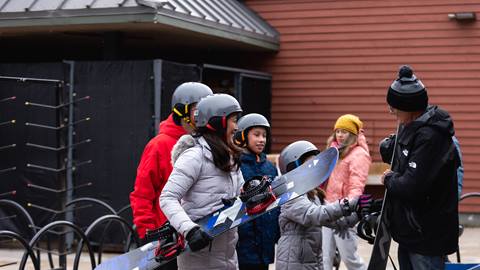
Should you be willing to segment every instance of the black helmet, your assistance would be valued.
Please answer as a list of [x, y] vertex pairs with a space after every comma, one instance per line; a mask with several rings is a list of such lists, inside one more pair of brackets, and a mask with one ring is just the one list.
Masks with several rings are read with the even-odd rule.
[[190, 105], [199, 102], [200, 99], [206, 96], [213, 94], [213, 91], [206, 85], [201, 83], [195, 82], [187, 82], [178, 86], [175, 90], [173, 94], [171, 103], [172, 105], [172, 110], [174, 117], [175, 122], [178, 124], [180, 123], [179, 119], [184, 119], [188, 122], [191, 120], [189, 119], [190, 113]]
[[247, 144], [247, 137], [249, 129], [256, 127], [264, 127], [267, 131], [267, 135], [270, 130], [270, 125], [267, 119], [263, 115], [255, 113], [251, 113], [241, 117], [237, 122], [238, 128], [234, 136], [234, 140], [235, 144], [242, 147]]
[[278, 162], [279, 162], [279, 167], [282, 174], [284, 174], [294, 169], [302, 164], [306, 155], [307, 154], [311, 154], [315, 155], [321, 153], [316, 146], [312, 143], [308, 141], [301, 140], [290, 144], [283, 149], [280, 154]]
[[233, 113], [241, 113], [242, 111], [241, 107], [238, 101], [233, 97], [227, 94], [213, 94], [215, 95], [210, 95], [203, 98], [198, 102], [197, 107], [195, 111], [195, 123], [197, 128], [204, 127], [214, 131], [221, 132], [226, 132], [226, 121], [227, 117]]

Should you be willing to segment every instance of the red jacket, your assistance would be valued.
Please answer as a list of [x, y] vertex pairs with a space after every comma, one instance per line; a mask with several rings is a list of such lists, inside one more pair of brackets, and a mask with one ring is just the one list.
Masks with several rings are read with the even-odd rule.
[[160, 227], [168, 220], [160, 209], [159, 202], [159, 197], [162, 190], [172, 171], [171, 158], [171, 150], [179, 138], [186, 133], [182, 127], [175, 124], [171, 114], [166, 121], [160, 122], [159, 134], [148, 142], [142, 155], [140, 163], [137, 169], [137, 174], [135, 182], [134, 190], [130, 195], [131, 206], [133, 213], [133, 221], [137, 228], [138, 234], [140, 238], [144, 238], [147, 229], [154, 229]]

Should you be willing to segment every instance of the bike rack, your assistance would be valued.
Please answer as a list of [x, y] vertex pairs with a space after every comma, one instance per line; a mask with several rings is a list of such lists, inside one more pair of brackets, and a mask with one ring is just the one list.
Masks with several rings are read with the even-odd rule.
[[[470, 192], [472, 193], [467, 193], [462, 195], [459, 200], [459, 204], [462, 200], [469, 198], [474, 197], [479, 197], [480, 199], [480, 192]], [[457, 262], [458, 263], [462, 262], [461, 261], [460, 250], [459, 246], [456, 252]], [[463, 227], [462, 225], [460, 229], [463, 233]], [[459, 233], [459, 238], [461, 235], [461, 233]]]
[[[83, 249], [83, 245], [86, 244], [88, 251], [92, 268], [92, 270], [96, 267], [93, 251], [86, 235], [81, 228], [69, 221], [59, 220], [61, 221], [55, 221], [48, 224], [38, 231], [29, 243], [30, 246], [33, 247], [37, 245], [39, 240], [46, 234], [50, 232], [53, 228], [58, 227], [68, 227], [72, 229], [81, 239], [82, 243], [78, 248]], [[25, 268], [27, 256], [28, 254], [24, 253], [19, 269], [24, 270]], [[60, 253], [59, 256], [64, 256], [67, 254]], [[65, 269], [66, 269], [66, 265], [59, 265]], [[64, 234], [71, 232], [69, 231], [64, 231]], [[40, 256], [38, 256], [38, 261], [40, 261]], [[50, 248], [48, 251], [50, 255]]]
[[[121, 215], [127, 211], [127, 210], [131, 210], [131, 206], [132, 205], [128, 204], [121, 208], [117, 211], [117, 215], [123, 217], [126, 221], [127, 219]], [[129, 232], [129, 235], [125, 244], [124, 252], [127, 252], [130, 246], [131, 246], [131, 242], [130, 242], [132, 238], [132, 233]], [[130, 224], [130, 225], [133, 229], [133, 236], [137, 237], [138, 239], [138, 236], [135, 225], [134, 224]], [[138, 248], [138, 244], [137, 242], [137, 246]]]
[[[108, 222], [106, 228], [109, 227], [112, 221], [116, 221], [123, 225], [122, 228], [126, 227], [130, 230], [127, 236], [129, 239], [133, 236], [135, 242], [139, 247], [140, 243], [138, 238], [135, 233], [134, 229], [130, 225], [125, 219], [117, 215], [106, 215], [101, 217], [96, 220], [86, 229], [85, 233], [87, 237], [100, 225], [103, 223]], [[81, 241], [77, 248], [77, 252], [75, 257], [73, 270], [77, 270], [81, 251], [80, 247], [84, 245]], [[103, 249], [103, 237], [105, 234], [106, 229], [105, 228], [102, 234], [102, 241], [99, 247], [98, 256], [98, 264], [102, 263], [101, 262], [101, 257]], [[129, 241], [126, 242], [129, 243]]]
[[40, 270], [40, 266], [39, 261], [35, 256], [33, 250], [27, 241], [22, 237], [18, 234], [14, 232], [5, 230], [1, 230], [0, 233], [0, 237], [7, 237], [12, 238], [18, 241], [23, 247], [26, 251], [27, 256], [29, 256], [32, 261], [35, 270]]
[[0, 199], [0, 206], [2, 205], [6, 205], [11, 207], [15, 209], [18, 213], [22, 214], [29, 224], [28, 223], [28, 227], [30, 227], [32, 231], [32, 236], [34, 236], [37, 232], [37, 230], [34, 222], [32, 218], [26, 209], [16, 202], [11, 200], [5, 199]]

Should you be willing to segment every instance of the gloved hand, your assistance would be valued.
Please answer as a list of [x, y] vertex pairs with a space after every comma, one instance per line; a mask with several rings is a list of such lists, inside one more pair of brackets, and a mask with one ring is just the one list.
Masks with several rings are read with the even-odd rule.
[[198, 251], [204, 248], [209, 245], [212, 239], [210, 236], [199, 227], [195, 227], [189, 231], [185, 237], [192, 252]]
[[344, 216], [348, 216], [352, 213], [357, 213], [357, 216], [361, 219], [362, 216], [368, 214], [370, 210], [372, 202], [372, 196], [369, 194], [362, 194], [361, 196], [354, 198], [350, 199], [350, 200], [346, 198], [340, 200], [339, 202], [341, 206], [343, 213]]
[[334, 222], [333, 226], [330, 227], [334, 230], [335, 234], [339, 235], [342, 239], [349, 238], [349, 236], [348, 232], [349, 228], [353, 228], [357, 223], [359, 221], [358, 217], [356, 213], [352, 213], [351, 215], [344, 217], [341, 218]]
[[157, 229], [147, 229], [145, 234], [144, 238], [141, 238], [140, 241], [141, 245], [144, 245], [151, 242], [159, 240], [158, 239], [158, 237], [156, 237], [156, 232], [159, 230]]
[[395, 139], [396, 135], [395, 134], [391, 134], [390, 136], [383, 139], [379, 144], [379, 151], [383, 162], [389, 164], [391, 163], [391, 159], [393, 154]]
[[349, 239], [348, 229], [350, 228], [347, 222], [345, 217], [342, 217], [335, 222], [334, 230], [334, 234], [338, 235], [342, 240]]
[[360, 219], [364, 216], [368, 215], [371, 211], [371, 209], [373, 201], [372, 196], [371, 194], [362, 194], [359, 198], [358, 200], [356, 212], [358, 216]]
[[373, 200], [370, 211], [371, 213], [380, 212], [381, 212], [382, 207], [383, 203], [383, 199], [375, 199], [377, 200]]

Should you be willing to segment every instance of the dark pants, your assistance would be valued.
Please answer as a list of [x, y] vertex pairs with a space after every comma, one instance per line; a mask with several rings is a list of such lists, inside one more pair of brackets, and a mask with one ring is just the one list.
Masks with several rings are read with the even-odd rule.
[[398, 257], [400, 268], [400, 270], [441, 270], [445, 269], [445, 256], [430, 256], [422, 255], [410, 252], [401, 246], [399, 246], [398, 251]]
[[260, 264], [240, 264], [239, 266], [239, 270], [268, 270], [269, 266], [270, 265]]

